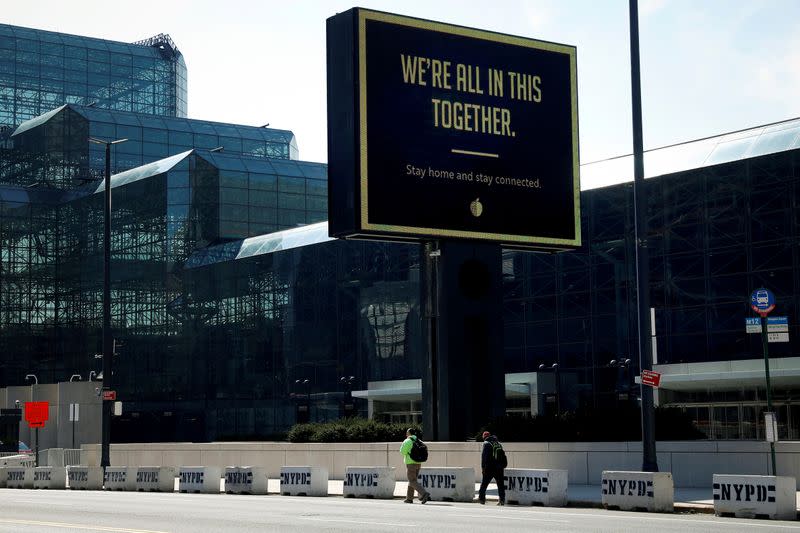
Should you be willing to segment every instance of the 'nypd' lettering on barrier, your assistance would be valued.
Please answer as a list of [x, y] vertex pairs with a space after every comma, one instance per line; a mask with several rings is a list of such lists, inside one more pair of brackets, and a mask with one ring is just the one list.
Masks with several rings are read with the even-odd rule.
[[303, 472], [281, 472], [281, 482], [292, 485], [311, 485], [311, 473]]
[[180, 481], [181, 483], [202, 484], [204, 479], [204, 473], [195, 471], [181, 471], [179, 475]]
[[603, 486], [602, 493], [605, 495], [622, 495], [633, 496], [635, 495], [640, 497], [645, 496], [649, 498], [654, 498], [653, 487], [653, 481], [632, 480], [620, 479], [603, 479]]
[[88, 471], [68, 471], [68, 477], [70, 484], [77, 483], [88, 482]]
[[455, 487], [456, 478], [455, 474], [448, 475], [436, 474], [431, 474], [419, 473], [418, 478], [423, 488], [429, 488], [450, 489]]
[[364, 473], [347, 473], [344, 482], [344, 486], [351, 487], [364, 487], [369, 486], [378, 487], [378, 472], [366, 474]]

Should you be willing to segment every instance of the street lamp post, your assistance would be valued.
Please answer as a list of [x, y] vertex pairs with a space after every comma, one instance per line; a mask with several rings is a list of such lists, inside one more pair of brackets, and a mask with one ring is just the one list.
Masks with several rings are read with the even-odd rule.
[[[127, 141], [127, 139], [121, 139], [110, 141], [90, 137], [89, 142], [105, 145], [104, 205], [104, 269], [103, 292], [103, 316], [102, 339], [103, 367], [103, 389], [108, 390], [112, 385], [112, 374], [113, 344], [111, 330], [110, 277], [111, 249], [111, 146]], [[102, 404], [102, 426], [101, 465], [104, 469], [110, 465], [110, 437], [111, 403], [103, 399]]]
[[345, 389], [344, 392], [343, 407], [342, 412], [344, 418], [354, 414], [354, 408], [352, 396], [352, 385], [356, 380], [355, 376], [345, 376], [340, 378], [340, 381], [343, 385]]
[[305, 408], [303, 420], [299, 420], [300, 416], [297, 416], [298, 420], [296, 421], [299, 423], [310, 422], [310, 393], [309, 395], [310, 382], [307, 378], [303, 378], [295, 380], [295, 384], [302, 389], [305, 388], [305, 395], [300, 392], [301, 402], [304, 395], [305, 397], [305, 405], [298, 405], [298, 414], [303, 412], [302, 406]]

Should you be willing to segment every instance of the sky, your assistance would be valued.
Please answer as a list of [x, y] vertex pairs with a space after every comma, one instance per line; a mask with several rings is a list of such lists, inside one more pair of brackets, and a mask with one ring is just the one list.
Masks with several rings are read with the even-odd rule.
[[[358, 4], [336, 0], [190, 0], [119, 0], [115, 2], [88, 0], [6, 0], [0, 13], [0, 22], [42, 29], [129, 42], [168, 32], [183, 54], [188, 68], [189, 118], [289, 129], [296, 134], [301, 160], [327, 162], [325, 19], [354, 5], [577, 46], [578, 63], [580, 159], [584, 163], [632, 153], [628, 0], [402, 0], [364, 0]], [[800, 0], [639, 0], [644, 146], [649, 149], [800, 116]]]

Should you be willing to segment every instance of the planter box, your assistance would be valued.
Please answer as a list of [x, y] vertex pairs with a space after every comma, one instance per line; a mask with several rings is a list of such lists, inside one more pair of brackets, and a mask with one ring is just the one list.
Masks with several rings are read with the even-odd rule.
[[765, 517], [781, 520], [795, 520], [797, 515], [796, 506], [796, 481], [795, 477], [742, 475], [724, 475], [714, 474], [713, 479], [713, 487], [714, 509], [716, 515], [731, 515], [744, 518], [760, 518]]

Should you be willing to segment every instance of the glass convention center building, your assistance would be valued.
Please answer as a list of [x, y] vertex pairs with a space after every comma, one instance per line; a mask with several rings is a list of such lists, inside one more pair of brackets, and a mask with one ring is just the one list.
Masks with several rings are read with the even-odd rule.
[[[41, 383], [57, 383], [101, 369], [103, 231], [104, 150], [88, 138], [129, 140], [112, 148], [112, 327], [116, 345], [114, 382], [125, 413], [112, 421], [114, 442], [260, 439], [282, 434], [298, 420], [329, 420], [354, 412], [381, 420], [409, 422], [421, 419], [421, 382], [426, 360], [420, 305], [420, 251], [418, 245], [334, 240], [327, 235], [327, 166], [301, 160], [294, 135], [289, 131], [188, 119], [185, 62], [167, 34], [131, 44], [0, 25], [0, 388], [21, 386], [32, 372]], [[709, 439], [763, 439], [762, 412], [766, 406], [760, 337], [746, 332], [750, 290], [764, 285], [777, 295], [777, 314], [788, 319], [788, 341], [770, 344], [774, 394], [783, 438], [800, 438], [800, 357], [796, 354], [800, 294], [800, 119], [783, 122], [646, 152], [651, 297], [656, 367], [663, 375], [656, 401], [685, 410]], [[533, 414], [606, 408], [637, 400], [632, 160], [623, 157], [581, 166], [586, 181], [610, 184], [581, 192], [583, 248], [557, 255], [508, 251], [503, 253], [504, 351], [495, 355], [505, 368], [507, 412]]]

